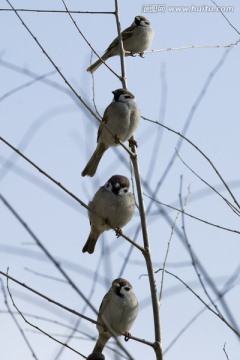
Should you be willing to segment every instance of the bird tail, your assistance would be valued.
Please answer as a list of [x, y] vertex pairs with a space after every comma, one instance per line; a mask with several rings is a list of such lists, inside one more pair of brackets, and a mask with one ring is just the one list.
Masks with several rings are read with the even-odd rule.
[[104, 144], [100, 143], [99, 145], [88, 162], [86, 166], [82, 172], [81, 175], [84, 176], [89, 175], [87, 176], [93, 177], [96, 172], [97, 168], [102, 157], [104, 153], [107, 149]]
[[101, 59], [98, 59], [97, 61], [87, 68], [87, 71], [91, 73], [92, 74], [97, 70], [100, 65], [102, 65], [103, 61], [106, 61], [109, 57], [109, 55], [105, 54], [104, 54]]
[[96, 231], [96, 229], [92, 229], [86, 242], [82, 250], [83, 253], [88, 252], [90, 254], [92, 254], [94, 251], [96, 243], [101, 233], [101, 232]]

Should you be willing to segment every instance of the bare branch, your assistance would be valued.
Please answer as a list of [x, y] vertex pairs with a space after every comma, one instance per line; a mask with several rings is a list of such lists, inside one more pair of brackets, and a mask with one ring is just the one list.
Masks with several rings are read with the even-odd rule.
[[0, 11], [11, 11], [24, 12], [28, 12], [45, 13], [61, 13], [66, 14], [64, 13], [81, 14], [101, 14], [99, 15], [105, 14], [114, 15], [114, 12], [104, 11], [83, 11], [73, 10], [69, 11], [59, 10], [53, 10], [35, 9], [18, 9], [20, 8], [14, 9], [5, 9], [1, 8]]
[[[70, 83], [56, 65], [54, 61], [52, 59], [48, 54], [29, 28], [17, 12], [12, 5], [9, 0], [6, 0], [9, 5], [13, 10], [23, 25], [34, 40], [51, 63], [67, 85], [73, 93], [89, 112], [96, 118], [98, 122], [102, 123], [103, 125], [114, 138], [116, 134], [114, 134], [111, 132], [106, 124], [101, 122], [101, 120], [97, 115], [76, 91]], [[126, 146], [119, 140], [119, 144], [128, 152], [130, 156], [134, 156]], [[92, 48], [93, 52], [95, 50], [90, 46]], [[83, 36], [82, 32], [81, 35]], [[115, 74], [115, 75], [119, 76], [116, 74]], [[78, 29], [80, 32], [79, 28]], [[85, 37], [84, 38], [86, 41]]]
[[[240, 333], [224, 318], [223, 318], [221, 314], [220, 314], [214, 310], [198, 295], [189, 285], [176, 275], [166, 270], [165, 271], [166, 273], [172, 276], [182, 283], [185, 287], [197, 297], [206, 307], [206, 308], [214, 314], [228, 326], [238, 337], [240, 337]], [[158, 269], [158, 270], [154, 272], [157, 273], [160, 271], [162, 271], [162, 269]]]
[[231, 191], [229, 187], [213, 163], [207, 155], [195, 144], [184, 135], [179, 132], [176, 131], [163, 124], [158, 121], [155, 121], [142, 116], [143, 119], [145, 120], [156, 124], [179, 136], [186, 141], [191, 145], [207, 160], [218, 176], [230, 195], [239, 209], [238, 209], [228, 201], [226, 200], [236, 211], [240, 213], [240, 206], [238, 202], [235, 197]]
[[[165, 354], [169, 351], [176, 342], [191, 325], [208, 309], [204, 306], [201, 310], [197, 312], [197, 314], [192, 317], [190, 321], [183, 327], [166, 348], [165, 347], [164, 354]], [[217, 298], [214, 299], [214, 303], [215, 302], [219, 301], [222, 297], [234, 287], [235, 286], [231, 284], [231, 286], [229, 286], [222, 291]], [[207, 304], [210, 305], [210, 304], [211, 303]]]
[[[9, 279], [14, 280], [7, 274], [7, 287], [9, 295], [11, 299], [13, 305], [19, 314], [26, 323], [32, 327], [36, 329], [51, 339], [73, 351], [79, 355], [84, 358], [87, 358], [82, 354], [78, 352], [78, 351], [73, 348], [69, 346], [65, 343], [63, 343], [52, 336], [37, 326], [28, 321], [23, 314], [18, 308], [15, 303], [12, 295], [9, 288]], [[3, 275], [3, 274], [1, 271], [0, 273]]]
[[4, 298], [4, 302], [8, 311], [8, 312], [12, 318], [14, 322], [21, 334], [26, 344], [30, 351], [33, 358], [37, 360], [38, 360], [38, 358], [33, 349], [28, 339], [20, 325], [17, 320], [15, 316], [15, 315], [10, 308], [9, 303], [8, 305], [7, 295], [5, 291], [5, 290], [2, 279], [0, 279], [0, 281]]
[[[164, 276], [166, 267], [167, 259], [169, 254], [171, 242], [173, 237], [174, 231], [174, 229], [176, 225], [178, 218], [180, 214], [180, 210], [176, 215], [175, 219], [171, 227], [171, 232], [169, 240], [167, 246], [167, 248], [165, 256], [163, 263], [163, 268], [162, 273], [161, 284], [159, 298], [160, 305], [161, 305], [161, 301], [163, 292]], [[180, 182], [180, 189], [182, 186], [182, 177], [181, 175]]]
[[159, 53], [164, 52], [177, 51], [193, 49], [213, 49], [220, 48], [218, 49], [224, 48], [228, 48], [232, 47], [237, 46], [240, 41], [240, 39], [239, 38], [236, 42], [228, 44], [222, 45], [188, 45], [180, 47], [164, 48], [163, 49], [149, 50], [145, 51], [144, 54]]
[[224, 343], [223, 350], [226, 356], [227, 360], [229, 360], [229, 359], [226, 349], [226, 343]]
[[240, 33], [237, 29], [230, 21], [221, 10], [221, 7], [217, 5], [217, 3], [215, 1], [211, 0], [211, 1], [219, 10], [219, 11], [226, 20], [231, 27], [240, 35]]
[[[231, 232], [238, 234], [240, 234], [240, 231], [224, 227], [220, 225], [216, 224], [195, 216], [191, 214], [184, 211], [184, 214], [189, 217], [206, 224], [217, 228], [223, 230]], [[151, 200], [163, 206], [176, 211], [182, 213], [182, 210], [177, 208], [173, 206], [162, 202], [150, 196], [145, 193], [142, 193]]]
[[79, 100], [85, 107], [97, 120], [101, 121], [97, 116], [95, 113], [87, 104], [77, 92], [63, 74], [56, 65], [52, 59], [48, 54], [29, 28], [18, 13], [17, 12], [12, 5], [9, 0], [6, 0], [9, 5], [16, 15], [33, 39], [37, 44], [53, 66], [64, 81], [70, 89]]
[[[37, 165], [34, 162], [29, 159], [17, 149], [7, 141], [0, 136], [0, 141], [2, 141], [13, 150], [17, 153], [35, 168], [41, 173], [49, 179], [64, 191], [80, 204], [82, 206], [86, 209], [90, 211], [93, 211], [88, 206], [75, 195], [61, 184], [61, 183], [56, 180]], [[122, 237], [133, 245], [137, 248], [143, 253], [144, 249], [133, 241], [123, 233], [122, 234], [121, 232], [120, 237]], [[111, 227], [109, 223], [108, 225], [110, 227], [115, 231], [118, 230], [112, 227]], [[1, 195], [1, 197], [3, 201], [3, 197]]]
[[121, 72], [122, 78], [119, 80], [121, 80], [123, 88], [126, 89], [127, 89], [126, 71], [125, 64], [125, 51], [123, 45], [122, 37], [121, 32], [121, 28], [119, 12], [118, 5], [118, 0], [115, 0], [115, 15], [117, 27], [118, 35], [118, 40], [120, 55]]
[[181, 213], [182, 217], [182, 229], [184, 237], [187, 247], [192, 263], [193, 267], [198, 278], [200, 283], [203, 290], [210, 302], [215, 308], [217, 313], [223, 317], [221, 313], [217, 307], [215, 303], [211, 297], [202, 279], [200, 272], [198, 271], [197, 264], [195, 260], [193, 252], [189, 241], [188, 238], [186, 230], [184, 213], [184, 209], [186, 205], [186, 200], [187, 202], [186, 198], [183, 205], [182, 193], [180, 191], [179, 196], [180, 207], [182, 211]]
[[[209, 187], [222, 198], [234, 213], [238, 216], [240, 216], [240, 210], [236, 208], [233, 204], [220, 193], [212, 186], [199, 175], [182, 159], [177, 150], [176, 151], [177, 155], [184, 165], [197, 177], [205, 184]], [[228, 186], [224, 180], [223, 181], [224, 186], [225, 184], [227, 185], [226, 189], [228, 190], [229, 187]]]
[[[221, 58], [209, 74], [204, 84], [192, 106], [187, 117], [184, 125], [182, 130], [182, 134], [185, 135], [192, 121], [194, 115], [201, 102], [206, 94], [207, 91], [213, 79], [216, 75], [219, 70], [223, 65], [231, 49], [227, 49], [224, 53]], [[163, 183], [167, 176], [176, 159], [176, 152], [174, 152], [165, 170], [156, 187], [155, 194], [159, 189]], [[176, 146], [178, 152], [182, 145], [183, 139], [179, 139]]]
[[[131, 159], [133, 166], [135, 178], [138, 197], [139, 210], [141, 221], [143, 239], [144, 245], [144, 249], [143, 254], [145, 258], [149, 279], [151, 293], [153, 314], [154, 321], [155, 337], [155, 341], [154, 348], [156, 355], [157, 360], [162, 360], [161, 335], [159, 305], [155, 280], [154, 275], [152, 262], [151, 255], [149, 247], [149, 242], [146, 216], [143, 198], [142, 191], [141, 181], [137, 158], [135, 142], [134, 143], [134, 136], [130, 139], [133, 140], [131, 143], [131, 151], [134, 156], [131, 156]], [[127, 88], [126, 78], [125, 63], [124, 55], [125, 55], [124, 49], [121, 36], [120, 18], [119, 17], [118, 0], [115, 0], [115, 13], [118, 32], [120, 52], [121, 69], [122, 77], [122, 84], [124, 88]]]
[[82, 32], [78, 26], [76, 22], [71, 14], [71, 12], [69, 11], [67, 6], [64, 0], [62, 0], [63, 3], [66, 10], [66, 11], [70, 17], [71, 20], [78, 31], [87, 44], [98, 58], [101, 59], [105, 66], [120, 80], [121, 80], [120, 76], [109, 66], [106, 63], [98, 54], [89, 42]]
[[[195, 260], [197, 263], [199, 271], [200, 270], [204, 277], [207, 283], [211, 288], [217, 297], [219, 297], [220, 293], [217, 287], [212, 278], [208, 273], [196, 254], [193, 251]], [[230, 310], [228, 305], [224, 299], [220, 297], [221, 304], [225, 311], [228, 317], [236, 329], [238, 326]], [[166, 211], [166, 210], [161, 207], [160, 212], [170, 226], [172, 225], [172, 220], [171, 218]], [[181, 230], [176, 225], [175, 230], [175, 231], [177, 235], [180, 239], [186, 249], [186, 245], [184, 237]], [[148, 184], [148, 183], [145, 182], [145, 188], [150, 192], [152, 191], [151, 190]], [[153, 203], [150, 203], [149, 207], [150, 209], [150, 205]]]
[[[58, 302], [43, 294], [29, 286], [24, 283], [20, 282], [20, 281], [4, 272], [0, 271], [0, 275], [1, 275], [10, 280], [38, 296], [51, 303], [74, 315], [75, 315], [94, 324], [107, 327], [101, 323], [98, 322], [93, 319], [82, 314], [73, 309], [70, 308]], [[154, 343], [144, 340], [146, 339], [142, 339], [132, 336], [131, 335], [131, 339], [136, 341], [139, 342], [143, 343], [152, 347], [154, 347]], [[122, 333], [123, 336], [125, 336], [125, 333]], [[122, 348], [123, 350], [123, 346], [121, 346]]]

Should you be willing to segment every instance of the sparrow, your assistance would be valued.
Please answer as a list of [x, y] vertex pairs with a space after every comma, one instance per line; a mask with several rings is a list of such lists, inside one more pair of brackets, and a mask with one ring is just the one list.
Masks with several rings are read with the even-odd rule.
[[135, 202], [133, 194], [129, 190], [130, 184], [127, 177], [120, 175], [113, 175], [104, 186], [101, 186], [94, 196], [92, 201], [89, 202], [89, 208], [93, 211], [88, 211], [89, 221], [90, 219], [91, 230], [87, 241], [82, 250], [82, 252], [87, 252], [90, 254], [94, 253], [95, 246], [98, 239], [101, 234], [112, 227], [118, 229], [118, 236], [121, 232], [121, 228], [127, 224], [133, 217], [135, 206]]
[[133, 94], [124, 89], [118, 89], [112, 92], [114, 96], [112, 101], [105, 111], [100, 125], [98, 130], [97, 139], [97, 146], [91, 158], [82, 172], [82, 176], [94, 176], [100, 161], [104, 153], [109, 147], [118, 145], [119, 139], [123, 142], [130, 139], [139, 124], [141, 115], [140, 116], [140, 111]]
[[[151, 27], [149, 20], [142, 16], [136, 16], [131, 26], [127, 28], [121, 33], [123, 44], [124, 50], [132, 53], [130, 54], [126, 52], [125, 56], [133, 55], [134, 53], [138, 53], [142, 56], [145, 50], [151, 45], [153, 38], [154, 33]], [[93, 74], [101, 64], [109, 58], [120, 54], [119, 43], [119, 39], [117, 36], [112, 42], [107, 49], [101, 59], [99, 59], [86, 70]]]
[[[93, 350], [93, 352], [101, 353], [105, 345], [112, 335], [118, 336], [125, 332], [125, 338], [129, 340], [130, 336], [129, 331], [133, 324], [137, 316], [138, 310], [138, 301], [136, 296], [133, 291], [132, 286], [128, 281], [122, 278], [118, 278], [113, 281], [110, 289], [104, 297], [101, 304], [99, 309], [99, 313], [97, 321], [104, 326], [97, 325], [97, 327], [99, 334], [96, 344]], [[107, 331], [111, 329], [111, 333]], [[107, 328], [103, 327], [106, 326]]]

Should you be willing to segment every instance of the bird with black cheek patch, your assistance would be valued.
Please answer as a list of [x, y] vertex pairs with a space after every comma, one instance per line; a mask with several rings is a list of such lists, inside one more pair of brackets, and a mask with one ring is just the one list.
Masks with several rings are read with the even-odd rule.
[[[129, 331], [133, 324], [137, 316], [138, 312], [138, 301], [136, 296], [133, 291], [132, 286], [126, 279], [118, 278], [113, 281], [110, 289], [104, 297], [100, 306], [99, 313], [97, 321], [104, 326], [96, 325], [99, 333], [98, 339], [94, 348], [93, 352], [101, 353], [105, 345], [112, 335], [117, 336], [122, 335], [120, 334], [125, 333], [126, 338], [131, 338]], [[106, 329], [104, 325], [107, 327]], [[111, 333], [108, 331], [109, 329]]]
[[102, 185], [88, 204], [90, 209], [88, 213], [91, 229], [88, 239], [81, 252], [87, 252], [91, 255], [94, 251], [96, 243], [99, 237], [103, 232], [112, 228], [117, 228], [119, 234], [122, 227], [126, 225], [133, 217], [135, 206], [135, 202], [133, 194], [129, 191], [130, 185], [129, 180], [127, 177], [120, 175], [113, 175], [103, 187]]
[[135, 131], [139, 124], [141, 115], [140, 116], [140, 111], [133, 94], [124, 89], [118, 89], [113, 91], [114, 97], [112, 102], [106, 109], [103, 116], [101, 124], [100, 124], [97, 136], [97, 146], [91, 158], [82, 172], [82, 176], [94, 176], [100, 161], [105, 151], [110, 147], [118, 145], [118, 140], [124, 141], [129, 140]]
[[[135, 53], [139, 53], [142, 57], [145, 50], [151, 45], [153, 38], [154, 33], [151, 27], [149, 20], [142, 16], [136, 16], [133, 22], [130, 27], [126, 28], [121, 34], [124, 50], [130, 52], [125, 54], [125, 56], [129, 56]], [[102, 61], [101, 59], [98, 60], [87, 69], [87, 72], [94, 73], [101, 64], [109, 58], [120, 54], [119, 43], [119, 38], [117, 37], [111, 43], [102, 57]]]

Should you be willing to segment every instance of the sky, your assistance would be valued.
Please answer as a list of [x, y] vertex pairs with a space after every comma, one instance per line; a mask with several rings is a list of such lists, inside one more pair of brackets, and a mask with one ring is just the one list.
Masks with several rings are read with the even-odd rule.
[[[231, 326], [236, 329], [240, 321], [239, 306], [239, 213], [240, 185], [239, 172], [240, 154], [238, 150], [240, 128], [239, 113], [240, 74], [239, 69], [239, 20], [240, 6], [238, 1], [222, 1], [222, 14], [211, 1], [189, 1], [158, 3], [119, 0], [119, 13], [122, 29], [128, 28], [137, 14], [148, 18], [154, 30], [154, 41], [144, 57], [129, 57], [125, 59], [128, 90], [134, 94], [143, 115], [135, 136], [138, 144], [137, 152], [147, 217], [150, 246], [158, 294], [161, 287], [162, 273], [157, 271], [165, 264], [167, 270], [179, 278], [165, 272], [160, 310], [161, 329], [164, 360], [185, 359], [239, 359], [239, 342], [237, 335], [218, 317], [205, 307], [201, 299], [207, 304], [226, 291], [222, 302], [216, 302], [217, 308]], [[120, 146], [105, 153], [95, 176], [91, 178], [80, 175], [95, 148], [98, 124], [95, 118], [83, 106], [72, 89], [95, 111], [101, 115], [112, 100], [112, 91], [122, 86], [118, 78], [103, 65], [98, 69], [93, 77], [85, 70], [96, 57], [66, 12], [51, 12], [65, 9], [62, 1], [12, 0], [11, 4], [17, 9], [46, 10], [50, 12], [18, 11], [30, 34], [6, 1], [0, 0], [0, 32], [1, 36], [0, 59], [0, 136], [22, 152], [30, 160], [87, 205], [98, 189], [115, 173], [132, 178], [129, 156]], [[74, 199], [6, 145], [0, 140], [0, 271], [6, 273], [39, 292], [64, 305], [94, 319], [96, 315], [73, 288], [67, 283], [30, 234], [34, 235], [54, 258], [96, 309], [115, 278], [121, 276], [130, 281], [139, 300], [139, 314], [131, 330], [133, 336], [154, 342], [154, 330], [149, 283], [144, 259], [140, 251], [112, 231], [105, 232], [98, 241], [94, 255], [83, 254], [81, 250], [89, 234], [90, 227], [86, 210]], [[93, 349], [97, 333], [95, 325], [80, 319], [10, 281], [9, 286], [14, 302], [27, 321], [64, 343], [76, 325], [77, 330], [68, 344], [86, 357]], [[100, 56], [117, 34], [116, 21], [113, 14], [94, 14], [90, 12], [114, 12], [114, 0], [96, 1], [69, 0], [65, 2], [69, 10], [86, 12], [72, 14], [81, 32]], [[6, 307], [5, 295], [12, 310], [16, 311], [7, 292], [5, 276], [1, 276], [4, 291], [0, 285], [1, 359], [32, 359], [32, 354]], [[76, 360], [82, 357], [68, 349], [64, 348], [29, 324], [17, 313], [15, 318], [26, 336], [38, 359]], [[131, 340], [126, 343], [120, 339], [134, 359], [155, 359], [155, 354], [149, 346]], [[133, 219], [123, 230], [125, 234], [143, 245], [137, 206]], [[121, 73], [119, 57], [113, 57], [106, 62], [115, 72]], [[106, 348], [106, 359], [124, 359]], [[192, 264], [189, 246], [193, 252], [197, 273]], [[130, 190], [137, 192], [134, 179]], [[189, 141], [182, 140], [178, 133], [184, 134]], [[185, 216], [177, 210], [184, 206]], [[9, 339], [14, 339], [14, 346], [9, 346]], [[184, 281], [195, 293], [186, 288]], [[68, 83], [61, 77], [57, 67]]]

